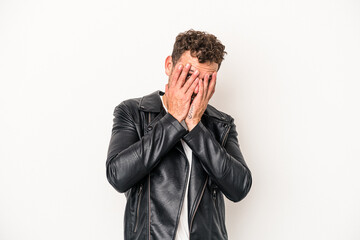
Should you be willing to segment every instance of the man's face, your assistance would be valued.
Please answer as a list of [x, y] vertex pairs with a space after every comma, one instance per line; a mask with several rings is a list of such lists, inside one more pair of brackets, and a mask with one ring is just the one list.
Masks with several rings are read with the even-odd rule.
[[[210, 63], [211, 62], [199, 63], [199, 62], [197, 58], [190, 55], [190, 51], [185, 51], [177, 62], [175, 66], [173, 64], [170, 57], [169, 56], [166, 60], [166, 74], [170, 77], [171, 77], [173, 73], [173, 69], [181, 64], [184, 66], [188, 63], [191, 65], [187, 78], [189, 78], [191, 74], [195, 72], [195, 70], [199, 70], [199, 74], [198, 78], [201, 80], [204, 80], [205, 75], [209, 73], [209, 82], [211, 79], [211, 74], [218, 70], [218, 64], [214, 62]], [[193, 97], [198, 93], [198, 87], [196, 87]]]

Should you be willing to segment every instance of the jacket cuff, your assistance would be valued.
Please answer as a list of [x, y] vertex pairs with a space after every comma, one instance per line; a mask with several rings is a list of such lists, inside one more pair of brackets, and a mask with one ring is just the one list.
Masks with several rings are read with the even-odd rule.
[[162, 118], [166, 121], [170, 123], [171, 123], [172, 127], [173, 125], [177, 131], [182, 133], [182, 135], [185, 135], [188, 131], [182, 126], [180, 122], [169, 113], [165, 113], [167, 114]]
[[203, 125], [201, 121], [196, 125], [196, 126], [183, 137], [183, 139], [186, 143], [190, 143], [193, 139], [201, 135], [203, 135], [205, 130], [207, 130], [205, 126]]

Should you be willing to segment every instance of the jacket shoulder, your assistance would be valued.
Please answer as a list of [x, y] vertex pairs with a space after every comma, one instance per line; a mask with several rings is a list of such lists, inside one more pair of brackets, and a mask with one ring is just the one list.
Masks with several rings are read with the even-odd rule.
[[208, 105], [206, 111], [205, 110], [204, 114], [210, 117], [215, 118], [219, 120], [228, 122], [232, 122], [234, 121], [233, 117], [228, 114], [225, 113], [217, 109], [213, 106], [209, 104]]
[[122, 114], [125, 112], [133, 116], [138, 112], [139, 102], [140, 104], [141, 98], [141, 97], [137, 98], [133, 98], [129, 99], [123, 101], [115, 107], [114, 111], [114, 115]]
[[114, 110], [119, 109], [121, 110], [123, 108], [127, 109], [133, 114], [139, 113], [139, 111], [150, 112], [155, 112], [159, 113], [160, 112], [162, 108], [162, 104], [160, 96], [162, 92], [158, 90], [142, 97], [134, 98], [126, 100], [120, 103]]

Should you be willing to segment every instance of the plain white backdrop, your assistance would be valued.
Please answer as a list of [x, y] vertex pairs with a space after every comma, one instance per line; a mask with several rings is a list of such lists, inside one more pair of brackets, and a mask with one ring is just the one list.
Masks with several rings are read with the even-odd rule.
[[125, 99], [142, 96], [157, 90], [163, 90], [167, 80], [164, 70], [165, 57], [171, 53], [175, 35], [190, 28], [212, 32], [225, 44], [228, 53], [219, 72], [216, 92], [210, 104], [233, 116], [236, 120], [241, 150], [253, 174], [253, 186], [248, 196], [239, 203], [226, 202], [226, 217], [229, 239], [260, 240], [301, 240], [305, 239], [350, 240], [360, 239], [360, 156], [359, 152], [360, 120], [359, 108], [360, 98], [360, 2], [355, 0], [292, 0], [172, 1], [71, 0], [55, 1], [45, 0], [21, 1], [0, 0], [0, 240], [123, 239], [123, 212], [126, 198], [114, 190], [106, 180], [105, 163], [115, 106]]

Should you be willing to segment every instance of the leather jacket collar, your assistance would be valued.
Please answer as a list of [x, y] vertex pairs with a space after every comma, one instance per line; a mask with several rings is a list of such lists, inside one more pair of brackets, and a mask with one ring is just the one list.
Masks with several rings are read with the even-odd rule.
[[[152, 93], [141, 98], [138, 105], [139, 109], [139, 110], [147, 112], [152, 112], [156, 113], [161, 111], [163, 109], [162, 102], [160, 98], [160, 96], [164, 95], [164, 92], [163, 92], [159, 90]], [[230, 119], [224, 114], [214, 108], [210, 105], [209, 104], [204, 114], [222, 121], [230, 122]]]

